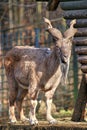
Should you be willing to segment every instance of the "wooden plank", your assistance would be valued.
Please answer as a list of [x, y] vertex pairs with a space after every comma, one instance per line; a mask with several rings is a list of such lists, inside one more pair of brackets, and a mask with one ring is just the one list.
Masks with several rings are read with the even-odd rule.
[[87, 64], [87, 55], [80, 55], [82, 56], [78, 56], [77, 60], [82, 64]]
[[87, 9], [87, 0], [83, 1], [71, 1], [64, 3], [66, 2], [61, 2], [60, 5], [61, 6], [63, 10], [74, 10], [83, 9]]
[[78, 28], [78, 31], [75, 36], [80, 37], [84, 37], [82, 36], [87, 37], [87, 27], [83, 28], [85, 27], [81, 28]]
[[64, 14], [65, 19], [71, 19], [74, 18], [72, 19], [77, 18], [75, 19], [82, 18], [87, 18], [87, 9], [83, 9], [85, 10], [73, 10], [65, 11]]
[[82, 64], [81, 69], [83, 73], [87, 73], [87, 65], [83, 65]]
[[[75, 27], [78, 28], [87, 28], [87, 18], [83, 19], [82, 18], [80, 19], [76, 19], [76, 22]], [[73, 18], [72, 19], [68, 19], [67, 22], [68, 27], [69, 26], [71, 21]]]
[[73, 43], [77, 46], [86, 46], [87, 44], [87, 38], [85, 37], [76, 37], [73, 39]]
[[81, 46], [83, 47], [79, 46], [81, 47], [76, 47], [75, 50], [76, 53], [82, 55], [84, 54], [85, 56], [87, 53], [87, 46]]

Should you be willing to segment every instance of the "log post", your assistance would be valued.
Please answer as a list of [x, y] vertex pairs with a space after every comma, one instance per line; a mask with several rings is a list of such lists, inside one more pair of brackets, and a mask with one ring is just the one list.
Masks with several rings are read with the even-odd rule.
[[60, 2], [60, 0], [49, 0], [47, 7], [47, 8], [49, 11], [53, 11], [56, 10]]
[[85, 108], [87, 100], [87, 78], [85, 74], [83, 74], [81, 83], [78, 93], [77, 99], [75, 104], [74, 111], [72, 117], [72, 119], [70, 120], [78, 122], [84, 120], [84, 116]]

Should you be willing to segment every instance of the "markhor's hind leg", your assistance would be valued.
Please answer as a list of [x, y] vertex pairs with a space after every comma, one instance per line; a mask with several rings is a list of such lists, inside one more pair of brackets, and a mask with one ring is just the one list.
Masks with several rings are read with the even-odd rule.
[[8, 77], [10, 76], [7, 76], [8, 80], [9, 88], [9, 116], [10, 120], [12, 123], [17, 122], [15, 115], [15, 106], [14, 106], [17, 95], [18, 91], [17, 92], [17, 88], [18, 90], [17, 85], [15, 81], [14, 76]]
[[24, 116], [23, 108], [22, 107], [22, 103], [24, 98], [28, 92], [29, 91], [19, 87], [18, 94], [16, 100], [16, 105], [18, 110], [19, 116], [20, 114], [20, 119], [21, 121], [25, 121], [30, 120]]
[[36, 117], [36, 112], [37, 100], [35, 99], [33, 100], [32, 98], [30, 101], [30, 124], [33, 125], [38, 124], [38, 121]]

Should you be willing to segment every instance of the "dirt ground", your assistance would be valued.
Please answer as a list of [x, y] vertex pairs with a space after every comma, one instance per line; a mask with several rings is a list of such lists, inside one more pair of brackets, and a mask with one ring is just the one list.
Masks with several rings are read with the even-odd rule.
[[51, 125], [46, 121], [39, 121], [39, 124], [35, 126], [28, 125], [30, 124], [28, 122], [24, 123], [23, 122], [19, 122], [15, 124], [12, 124], [8, 122], [7, 124], [0, 125], [0, 130], [87, 130], [87, 122], [74, 122], [70, 121], [70, 118], [68, 118], [64, 119], [66, 118], [59, 119], [61, 118], [57, 119], [58, 121], [58, 123], [53, 125]]

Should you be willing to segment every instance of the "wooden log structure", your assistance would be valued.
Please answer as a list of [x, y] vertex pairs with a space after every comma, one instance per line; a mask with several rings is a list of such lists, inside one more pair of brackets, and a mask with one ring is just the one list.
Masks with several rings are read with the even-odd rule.
[[75, 47], [74, 46], [75, 50], [75, 51], [77, 55], [77, 59], [78, 61], [81, 65], [81, 69], [83, 73], [81, 84], [79, 89], [77, 99], [75, 105], [74, 111], [72, 117], [72, 119], [70, 120], [77, 122], [82, 121], [84, 120], [84, 116], [85, 108], [87, 101], [87, 0], [74, 0], [76, 1], [71, 0], [73, 1], [69, 1], [61, 2], [60, 4], [61, 6], [64, 11], [64, 16], [67, 21], [68, 24], [72, 19], [76, 19], [77, 21], [76, 25], [75, 26], [78, 30], [78, 31], [75, 38], [74, 39], [73, 43]]

